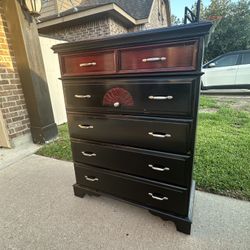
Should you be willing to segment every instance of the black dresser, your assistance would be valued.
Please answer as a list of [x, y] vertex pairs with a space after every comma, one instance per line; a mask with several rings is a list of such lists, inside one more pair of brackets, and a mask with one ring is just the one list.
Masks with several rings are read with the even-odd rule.
[[54, 45], [53, 50], [59, 54], [60, 65], [73, 155], [76, 180], [73, 193], [77, 196], [106, 194], [144, 208], [165, 220], [170, 220], [175, 223], [178, 231], [190, 234], [192, 219], [192, 209], [195, 186], [192, 177], [197, 116], [199, 98], [201, 69], [203, 50], [204, 36], [208, 34], [212, 24], [207, 22], [126, 34], [101, 39]]

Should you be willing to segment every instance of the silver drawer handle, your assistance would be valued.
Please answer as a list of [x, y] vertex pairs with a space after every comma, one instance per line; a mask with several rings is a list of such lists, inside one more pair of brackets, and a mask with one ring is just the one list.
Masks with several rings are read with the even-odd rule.
[[87, 99], [91, 98], [91, 95], [81, 95], [75, 94], [74, 97], [77, 98], [83, 99]]
[[155, 199], [160, 201], [167, 200], [168, 200], [168, 197], [159, 197], [152, 194], [154, 193], [149, 193], [147, 194], [153, 198], [151, 199]]
[[153, 100], [169, 100], [173, 99], [173, 96], [148, 96], [148, 99]]
[[95, 128], [91, 125], [86, 125], [78, 124], [78, 127], [82, 129], [92, 129]]
[[96, 62], [91, 62], [87, 63], [83, 63], [79, 64], [80, 67], [84, 67], [95, 66], [96, 64]]
[[119, 102], [115, 102], [114, 105], [114, 107], [119, 107], [120, 105], [120, 103]]
[[170, 138], [171, 136], [171, 134], [164, 134], [152, 132], [147, 133], [151, 136], [161, 138]]
[[99, 181], [99, 179], [98, 178], [85, 176], [85, 178], [87, 181], [96, 182], [94, 181]]
[[82, 151], [83, 156], [90, 157], [94, 157], [97, 155], [94, 153], [90, 153]]
[[155, 167], [154, 165], [150, 164], [148, 164], [148, 167], [152, 168], [153, 170], [160, 171], [168, 171], [171, 169], [167, 167], [163, 168]]
[[146, 58], [142, 59], [142, 62], [153, 62], [162, 61], [166, 61], [166, 57], [154, 57], [150, 58]]

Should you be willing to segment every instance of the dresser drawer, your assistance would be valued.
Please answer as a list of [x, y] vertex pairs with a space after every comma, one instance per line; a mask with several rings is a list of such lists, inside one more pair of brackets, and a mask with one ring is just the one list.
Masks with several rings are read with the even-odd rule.
[[121, 174], [116, 173], [111, 171], [100, 169], [95, 168], [84, 165], [75, 164], [75, 168], [76, 180], [77, 184], [99, 191], [120, 197], [121, 198], [144, 205], [145, 206], [162, 210], [162, 211], [171, 212], [185, 216], [187, 212], [188, 202], [188, 194], [187, 190], [183, 188], [179, 188], [169, 187], [169, 185], [165, 185], [144, 180], [144, 179], [133, 177], [129, 175]]
[[171, 43], [152, 46], [148, 46], [133, 48], [125, 49], [120, 51], [120, 71], [127, 72], [135, 71], [138, 72], [143, 71], [147, 72], [158, 71], [191, 71], [197, 69], [197, 63], [198, 41], [189, 41], [187, 42]]
[[118, 144], [151, 149], [176, 153], [187, 153], [189, 150], [190, 130], [191, 122], [177, 122], [164, 119], [156, 120], [158, 119], [143, 119], [138, 117], [120, 116], [113, 116], [109, 115], [103, 116], [79, 115], [68, 114], [68, 123], [71, 137], [76, 138]]
[[190, 157], [170, 154], [147, 150], [142, 150], [134, 148], [115, 145], [111, 145], [82, 141], [74, 140], [71, 142], [74, 161], [86, 164], [94, 165], [100, 167], [117, 171], [163, 182], [183, 186], [187, 185], [189, 167]]
[[193, 79], [161, 79], [157, 80], [141, 79], [139, 80], [120, 80], [114, 84], [109, 81], [105, 81], [102, 83], [97, 82], [94, 84], [76, 84], [72, 83], [64, 84], [64, 92], [66, 103], [67, 110], [79, 111], [127, 113], [156, 114], [186, 115], [187, 116], [191, 115], [193, 98], [192, 91], [195, 80]]
[[63, 55], [60, 57], [61, 65], [62, 76], [86, 75], [99, 74], [107, 74], [114, 73], [116, 69], [115, 62], [115, 55], [113, 51], [108, 51], [110, 52], [88, 53], [69, 55]]

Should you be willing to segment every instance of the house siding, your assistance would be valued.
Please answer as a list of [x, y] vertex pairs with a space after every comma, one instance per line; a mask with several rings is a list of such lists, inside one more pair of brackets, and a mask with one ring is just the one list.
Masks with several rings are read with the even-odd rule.
[[52, 15], [57, 14], [57, 8], [56, 1], [54, 0], [47, 0], [49, 1], [44, 1], [42, 5], [41, 15], [43, 15], [43, 17], [51, 16]]
[[12, 139], [24, 134], [30, 132], [30, 123], [25, 101], [19, 76], [17, 69], [15, 57], [14, 52], [12, 47], [10, 34], [8, 28], [6, 19], [2, 5], [2, 1], [0, 0], [0, 108], [2, 112], [7, 128], [9, 137]]
[[69, 9], [73, 7], [72, 4], [76, 6], [80, 4], [82, 0], [72, 0], [72, 3], [68, 0], [48, 0], [42, 2], [42, 9], [40, 13], [43, 17], [48, 17], [46, 16], [54, 15]]
[[148, 23], [136, 26], [130, 29], [129, 32], [135, 32], [137, 31], [150, 29], [163, 27], [163, 26], [167, 27], [168, 26], [167, 17], [166, 5], [164, 1], [165, 0], [154, 0], [153, 5], [151, 10], [151, 14], [149, 18], [149, 22]]
[[118, 34], [127, 33], [129, 31], [128, 28], [125, 27], [122, 23], [118, 21], [113, 18], [110, 17], [109, 20], [110, 34], [108, 35], [114, 35]]
[[149, 23], [145, 24], [145, 29], [156, 28], [158, 28], [164, 26], [168, 26], [167, 19], [166, 6], [164, 0], [155, 0], [152, 7], [151, 14], [150, 18]]

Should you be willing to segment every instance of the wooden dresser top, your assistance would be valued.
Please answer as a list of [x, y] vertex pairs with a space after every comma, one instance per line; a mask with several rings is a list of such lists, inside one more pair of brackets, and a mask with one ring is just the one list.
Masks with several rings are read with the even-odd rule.
[[173, 41], [191, 38], [196, 37], [202, 37], [208, 34], [212, 24], [211, 22], [202, 22], [200, 23], [195, 23], [183, 25], [174, 26], [165, 28], [154, 29], [143, 31], [137, 32], [133, 32], [120, 35], [106, 37], [98, 39], [80, 41], [76, 42], [64, 43], [55, 45], [51, 48], [57, 53], [64, 53], [82, 51], [86, 51], [98, 49], [117, 48], [125, 47], [134, 46], [142, 44], [144, 45], [169, 41]]

